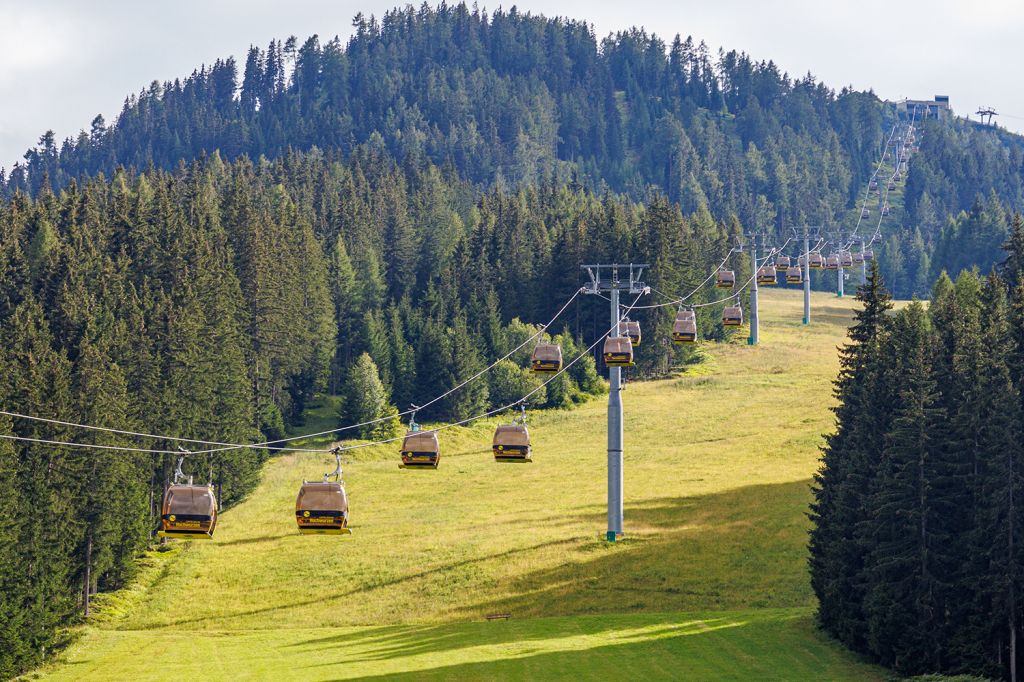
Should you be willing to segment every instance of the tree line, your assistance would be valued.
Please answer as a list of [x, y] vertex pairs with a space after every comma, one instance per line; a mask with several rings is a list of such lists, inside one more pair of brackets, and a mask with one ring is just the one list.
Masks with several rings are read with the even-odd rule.
[[[704, 43], [677, 36], [669, 42], [636, 27], [600, 39], [586, 22], [499, 9], [490, 13], [462, 4], [397, 8], [378, 18], [356, 15], [351, 38], [274, 40], [265, 48], [251, 47], [242, 64], [230, 56], [201, 67], [185, 78], [156, 83], [126, 98], [114, 124], [97, 115], [87, 130], [61, 141], [48, 131], [19, 165], [0, 175], [0, 193], [37, 192], [45, 184], [56, 189], [99, 173], [111, 176], [118, 167], [171, 169], [217, 150], [225, 158], [278, 158], [293, 150], [324, 149], [347, 155], [364, 143], [377, 145], [402, 163], [428, 160], [479, 187], [515, 188], [555, 177], [565, 182], [574, 178], [599, 193], [606, 188], [641, 201], [654, 188], [689, 214], [704, 208], [723, 220], [734, 214], [744, 224], [784, 235], [794, 224], [840, 227], [849, 220], [896, 116], [870, 92], [830, 89], [809, 75], [792, 79], [774, 64], [737, 51], [712, 52]], [[955, 258], [942, 257], [945, 223], [991, 195], [1012, 211], [1024, 207], [1024, 140], [1004, 131], [953, 120], [922, 122], [921, 151], [911, 160], [903, 205], [886, 224], [883, 268], [896, 295], [927, 295], [929, 284], [942, 269], [956, 271]], [[985, 265], [998, 254], [997, 244], [988, 244], [975, 263]]]
[[876, 266], [857, 296], [863, 304], [841, 353], [841, 371], [835, 384], [837, 429], [826, 441], [820, 473], [815, 477], [810, 550], [811, 581], [818, 598], [820, 624], [843, 643], [904, 674], [943, 672], [1016, 679], [1021, 655], [1018, 641], [1024, 611], [1021, 604], [1024, 459], [1021, 419], [1024, 397], [1024, 219], [1014, 217], [1005, 260], [985, 278], [964, 270], [953, 283], [944, 273], [935, 283], [929, 307], [916, 302], [895, 313]]

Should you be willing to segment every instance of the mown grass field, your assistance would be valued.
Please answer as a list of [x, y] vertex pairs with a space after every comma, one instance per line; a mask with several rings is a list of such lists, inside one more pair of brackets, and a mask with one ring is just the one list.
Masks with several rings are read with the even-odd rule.
[[[134, 589], [104, 597], [97, 617], [74, 646], [42, 673], [48, 679], [345, 679], [390, 676], [418, 679], [885, 679], [885, 672], [859, 662], [815, 630], [805, 551], [810, 478], [816, 467], [821, 434], [831, 429], [831, 384], [853, 301], [815, 293], [812, 325], [803, 327], [799, 291], [762, 291], [762, 346], [709, 345], [709, 362], [678, 379], [629, 384], [626, 391], [626, 538], [605, 544], [605, 402], [598, 399], [575, 410], [532, 414], [535, 464], [495, 464], [489, 453], [493, 421], [443, 433], [441, 467], [436, 471], [400, 471], [395, 448], [363, 451], [345, 466], [354, 535], [344, 538], [299, 536], [294, 529], [293, 505], [298, 483], [330, 469], [333, 459], [306, 455], [280, 457], [269, 463], [257, 494], [223, 515], [214, 542], [176, 543], [172, 551], [148, 555], [146, 568]], [[510, 613], [509, 621], [484, 621], [491, 613]]]

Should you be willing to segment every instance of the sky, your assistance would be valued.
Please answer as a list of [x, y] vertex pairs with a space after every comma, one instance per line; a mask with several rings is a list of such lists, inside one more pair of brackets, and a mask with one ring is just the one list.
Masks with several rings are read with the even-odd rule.
[[[972, 115], [982, 105], [996, 108], [1000, 125], [1024, 134], [1024, 0], [988, 0], [976, 3], [959, 0], [856, 0], [672, 0], [668, 1], [526, 0], [514, 3], [522, 11], [581, 19], [593, 25], [599, 37], [630, 26], [641, 26], [669, 41], [676, 33], [706, 42], [715, 52], [720, 47], [745, 51], [756, 59], [773, 60], [793, 77], [811, 73], [832, 88], [871, 89], [884, 99], [912, 98], [927, 99], [945, 93], [957, 115]], [[131, 0], [0, 0], [0, 167], [10, 168], [50, 128], [59, 140], [78, 134], [100, 112], [111, 124], [128, 93], [137, 92], [152, 82], [187, 76], [200, 65], [232, 54], [242, 63], [251, 43], [263, 47], [273, 38], [319, 34], [322, 40], [350, 34], [352, 17], [359, 12], [379, 15], [398, 4], [397, 0], [177, 0], [168, 3]], [[479, 1], [481, 8], [498, 7]]]

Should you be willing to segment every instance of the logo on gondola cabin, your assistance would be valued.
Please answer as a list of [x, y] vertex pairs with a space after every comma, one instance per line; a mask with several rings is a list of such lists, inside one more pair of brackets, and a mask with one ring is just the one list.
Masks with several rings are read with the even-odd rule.
[[303, 512], [303, 516], [307, 518], [310, 517], [310, 513], [308, 510]]
[[176, 521], [176, 516], [174, 515], [170, 515], [168, 518], [168, 520], [172, 522]]

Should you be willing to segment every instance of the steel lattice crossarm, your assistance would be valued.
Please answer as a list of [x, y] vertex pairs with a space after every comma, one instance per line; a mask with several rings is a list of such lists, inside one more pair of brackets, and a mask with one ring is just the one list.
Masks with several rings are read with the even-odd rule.
[[[602, 292], [616, 291], [639, 295], [649, 293], [649, 289], [641, 279], [643, 272], [650, 265], [629, 263], [630, 264], [596, 264], [580, 265], [581, 269], [586, 270], [590, 278], [590, 283], [584, 287], [584, 294], [596, 294]], [[627, 275], [627, 279], [623, 282], [622, 276]]]

